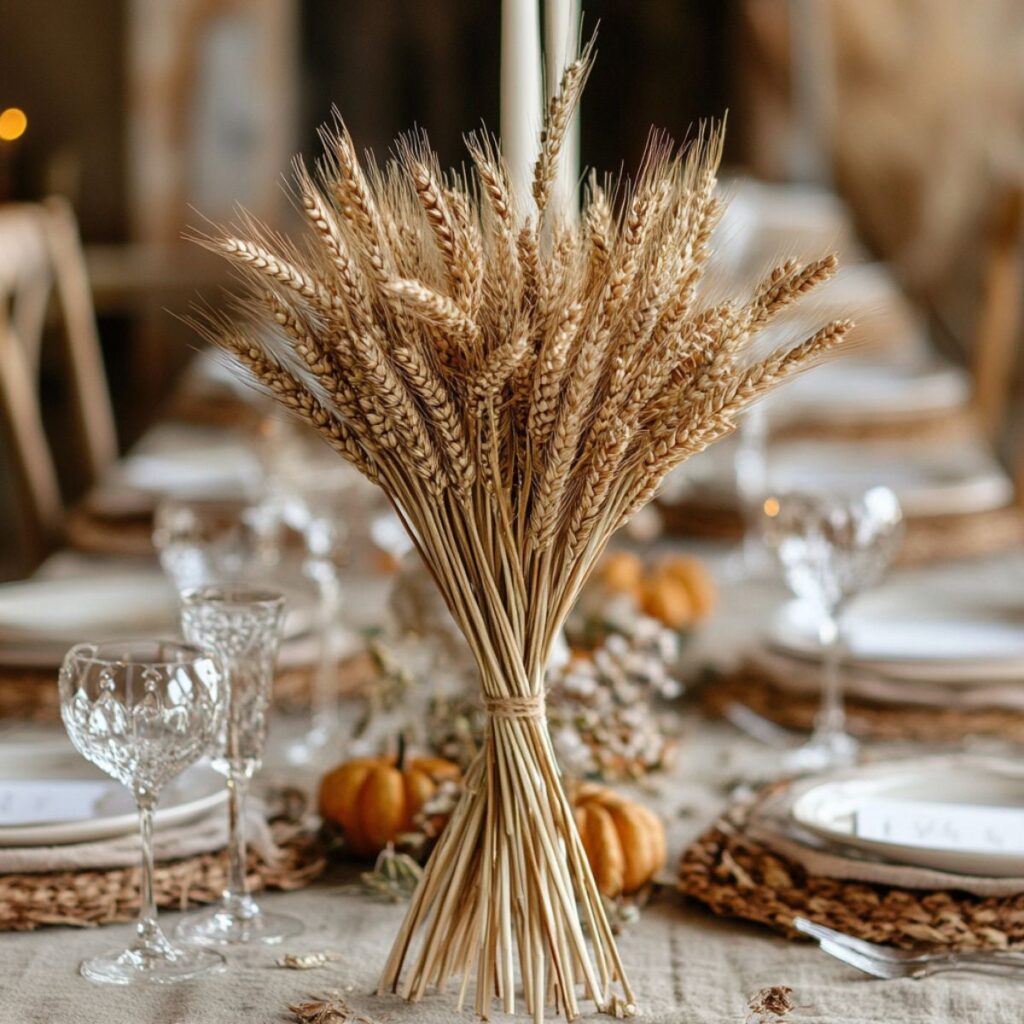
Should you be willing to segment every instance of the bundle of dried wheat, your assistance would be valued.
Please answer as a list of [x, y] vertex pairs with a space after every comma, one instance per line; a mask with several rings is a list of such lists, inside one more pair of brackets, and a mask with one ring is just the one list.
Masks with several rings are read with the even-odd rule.
[[544, 719], [544, 669], [553, 640], [611, 534], [652, 497], [666, 472], [732, 429], [741, 408], [839, 342], [848, 325], [833, 323], [799, 345], [753, 360], [748, 343], [777, 313], [834, 271], [833, 257], [804, 266], [785, 262], [744, 302], [701, 303], [698, 288], [719, 206], [714, 193], [721, 134], [706, 132], [682, 153], [656, 139], [635, 182], [622, 188], [619, 203], [592, 176], [578, 226], [550, 205], [556, 159], [590, 65], [588, 54], [569, 67], [549, 108], [529, 201], [515, 202], [493, 140], [476, 134], [467, 139], [474, 172], [443, 175], [423, 139], [405, 140], [385, 168], [363, 171], [345, 127], [323, 133], [327, 154], [314, 176], [298, 163], [295, 190], [312, 229], [311, 241], [299, 247], [248, 220], [241, 231], [200, 240], [241, 267], [249, 286], [242, 309], [256, 316], [254, 326], [206, 317], [201, 328], [390, 497], [478, 660], [489, 727], [486, 746], [468, 774], [465, 794], [430, 860], [380, 982], [413, 1000], [461, 975], [460, 1006], [475, 972], [475, 1010], [486, 1017], [495, 996], [508, 1012], [515, 1008], [517, 959], [526, 1010], [539, 1022], [548, 1003], [575, 1018], [581, 994], [619, 1016], [634, 1003], [559, 777]]

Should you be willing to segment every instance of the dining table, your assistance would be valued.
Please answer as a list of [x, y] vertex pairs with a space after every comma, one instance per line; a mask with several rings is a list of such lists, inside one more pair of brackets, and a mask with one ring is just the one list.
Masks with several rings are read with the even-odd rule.
[[[660, 886], [635, 920], [623, 923], [618, 945], [636, 997], [638, 1019], [654, 1024], [722, 1024], [776, 1020], [767, 1010], [751, 1009], [761, 991], [783, 987], [793, 990], [786, 1020], [843, 1024], [937, 1024], [954, 1020], [1014, 1024], [1024, 1017], [1019, 982], [965, 973], [915, 980], [875, 980], [823, 954], [814, 943], [786, 938], [762, 926], [717, 916], [676, 890], [676, 869], [681, 852], [729, 805], [739, 787], [775, 774], [781, 751], [757, 741], [726, 722], [705, 718], [697, 707], [684, 705], [676, 714], [680, 740], [674, 764], [635, 787], [640, 797], [663, 816], [669, 836], [669, 855]], [[129, 943], [133, 924], [0, 933], [0, 1022], [19, 1024], [255, 1024], [296, 1019], [289, 1007], [332, 992], [341, 993], [356, 1021], [432, 1024], [474, 1019], [471, 1008], [456, 1012], [454, 991], [430, 993], [414, 1004], [392, 994], [376, 995], [377, 978], [406, 908], [374, 897], [354, 885], [360, 868], [339, 862], [307, 889], [262, 894], [263, 906], [302, 919], [305, 933], [281, 945], [229, 951], [227, 972], [176, 986], [119, 988], [92, 984], [78, 974], [79, 961], [102, 949]], [[687, 651], [688, 662], [700, 666], [733, 664], [786, 597], [779, 581], [733, 578], [731, 552], [718, 542], [686, 542], [686, 550], [699, 554], [719, 578], [719, 598], [715, 615], [702, 627]], [[312, 787], [309, 772], [293, 775], [280, 754], [309, 720], [279, 713], [271, 722], [265, 779]], [[61, 550], [38, 570], [52, 577], [96, 570], [94, 556]], [[44, 725], [5, 720], [0, 743], [33, 742], [60, 734], [60, 724]], [[315, 970], [293, 970], [278, 965], [281, 956], [289, 953], [324, 952], [337, 956]], [[1024, 553], [1013, 552], [993, 561], [993, 572], [1006, 573], [1008, 560], [1024, 569]], [[667, 550], [684, 547], [683, 541], [661, 538], [656, 545]], [[162, 924], [172, 928], [181, 915], [163, 911]], [[975, 560], [968, 565], [974, 579], [986, 569]], [[591, 1007], [584, 1010], [584, 1020], [605, 1019]], [[507, 1019], [496, 1009], [493, 1020]]]

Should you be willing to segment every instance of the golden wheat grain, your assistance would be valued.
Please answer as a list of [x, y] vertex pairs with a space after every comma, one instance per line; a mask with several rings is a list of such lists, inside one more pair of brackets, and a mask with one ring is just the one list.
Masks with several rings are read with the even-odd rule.
[[781, 311], [834, 273], [834, 258], [780, 266], [744, 300], [709, 303], [700, 290], [720, 205], [714, 191], [722, 132], [703, 128], [686, 151], [656, 135], [632, 185], [590, 178], [579, 222], [569, 220], [549, 202], [561, 147], [590, 64], [589, 53], [569, 67], [549, 108], [530, 195], [517, 207], [495, 145], [485, 133], [467, 138], [474, 177], [443, 173], [421, 136], [404, 141], [388, 165], [364, 171], [344, 124], [323, 133], [328, 153], [315, 176], [296, 163], [296, 191], [312, 240], [303, 250], [244, 217], [241, 229], [197, 239], [243, 269], [251, 288], [244, 308], [292, 349], [287, 358], [273, 356], [259, 334], [200, 317], [199, 329], [235, 354], [254, 379], [384, 489], [438, 586], [477, 663], [490, 725], [485, 747], [468, 773], [466, 790], [422, 876], [379, 985], [413, 999], [459, 975], [462, 1002], [475, 975], [475, 1009], [486, 1018], [496, 992], [505, 1011], [514, 1010], [518, 990], [537, 1023], [551, 1000], [573, 1018], [583, 995], [609, 1011], [634, 1000], [561, 783], [540, 712], [546, 661], [566, 615], [613, 531], [654, 495], [666, 472], [734, 427], [744, 406], [830, 351], [849, 327], [840, 321], [799, 344], [758, 355], [752, 339]]

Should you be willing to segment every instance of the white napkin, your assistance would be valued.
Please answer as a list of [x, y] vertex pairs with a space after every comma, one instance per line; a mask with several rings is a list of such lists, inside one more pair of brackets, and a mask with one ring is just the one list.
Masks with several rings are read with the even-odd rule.
[[[62, 871], [93, 870], [138, 866], [141, 857], [140, 838], [137, 832], [122, 836], [86, 843], [39, 847], [0, 847], [0, 874], [57, 872]], [[219, 807], [199, 820], [186, 825], [157, 830], [154, 834], [154, 857], [156, 861], [171, 861], [224, 849], [228, 839], [227, 810]], [[268, 863], [273, 863], [280, 855], [266, 820], [264, 805], [258, 799], [250, 799], [247, 805], [246, 824], [248, 844]]]
[[[979, 877], [881, 860], [865, 852], [830, 842], [800, 827], [791, 818], [792, 805], [808, 789], [822, 783], [819, 777], [797, 780], [763, 797], [751, 810], [743, 830], [747, 836], [802, 867], [809, 873], [821, 877], [852, 880], [917, 890], [962, 890], [981, 897], [999, 897], [1024, 893], [1024, 876], [1016, 878]], [[935, 758], [936, 772], [956, 770], [957, 759], [953, 756], [946, 759]]]
[[[1018, 711], [1024, 710], [1024, 685], [1016, 681], [972, 681], [968, 679], [955, 683], [947, 683], [893, 678], [865, 669], [847, 665], [841, 669], [844, 691], [847, 695], [880, 703], [896, 703], [945, 708], [977, 709], [982, 708], [999, 708]], [[822, 667], [819, 663], [789, 656], [764, 647], [758, 647], [748, 653], [747, 660], [752, 667], [768, 676], [779, 689], [797, 693], [819, 693], [822, 681]]]

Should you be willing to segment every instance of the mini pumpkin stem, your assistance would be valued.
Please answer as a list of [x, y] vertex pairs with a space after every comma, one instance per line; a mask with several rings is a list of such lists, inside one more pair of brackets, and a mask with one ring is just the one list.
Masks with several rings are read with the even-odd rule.
[[407, 744], [406, 739], [406, 735], [404, 731], [399, 732], [396, 760], [396, 767], [399, 772], [404, 771]]

